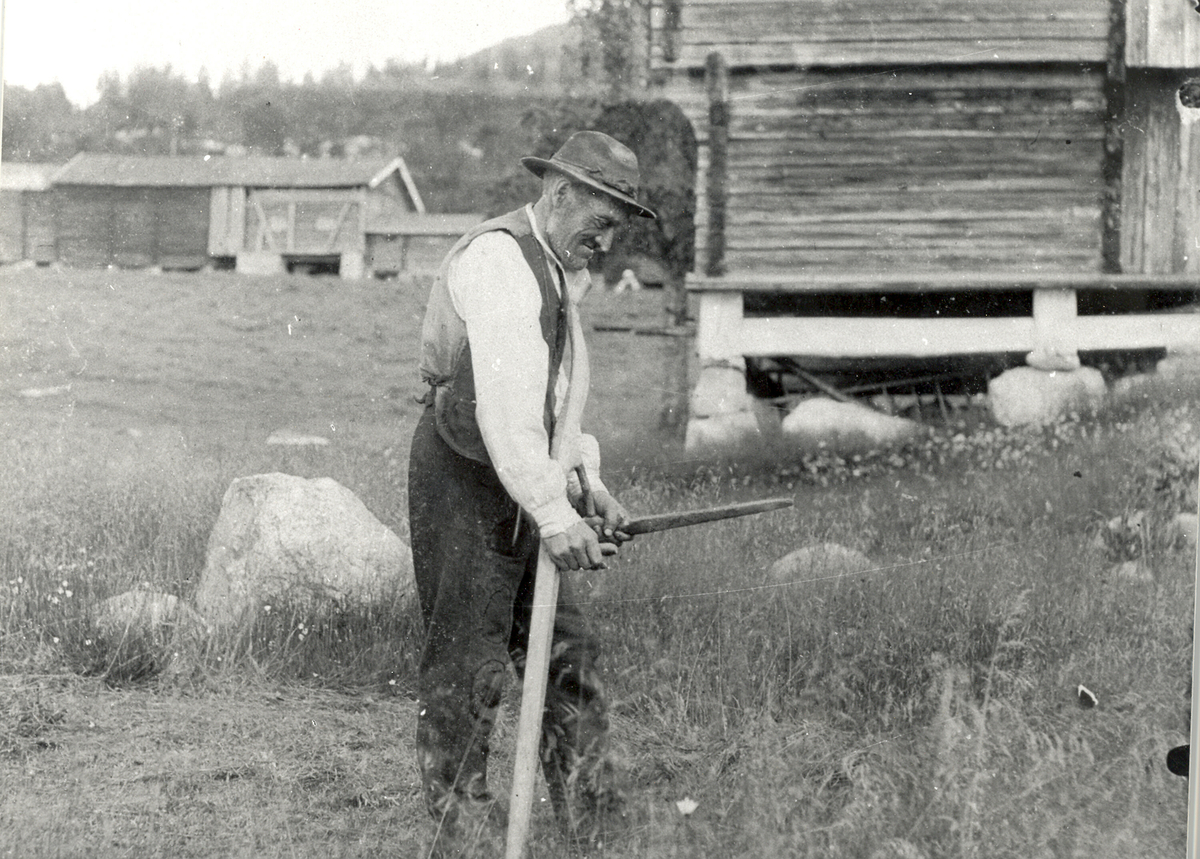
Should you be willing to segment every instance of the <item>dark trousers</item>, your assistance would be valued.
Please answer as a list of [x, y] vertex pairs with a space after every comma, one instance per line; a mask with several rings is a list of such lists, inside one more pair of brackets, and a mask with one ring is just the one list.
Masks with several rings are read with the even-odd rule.
[[[447, 838], [474, 825], [470, 821], [493, 801], [486, 784], [489, 740], [511, 660], [519, 676], [523, 674], [539, 541], [532, 523], [520, 521], [522, 514], [490, 466], [461, 456], [448, 447], [437, 432], [431, 408], [419, 420], [412, 442], [409, 478], [409, 514], [415, 579], [427, 635], [420, 666], [419, 690], [420, 702], [416, 743], [427, 806]], [[605, 755], [607, 727], [606, 705], [597, 665], [599, 645], [576, 605], [569, 580], [560, 583], [543, 724], [542, 755], [543, 768], [560, 821], [572, 832], [586, 826], [611, 771]]]

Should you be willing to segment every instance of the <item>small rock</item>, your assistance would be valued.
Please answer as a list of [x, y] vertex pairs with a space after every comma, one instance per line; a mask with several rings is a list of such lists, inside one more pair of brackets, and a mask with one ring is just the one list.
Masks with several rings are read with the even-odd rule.
[[266, 445], [279, 446], [326, 446], [330, 443], [329, 439], [321, 436], [298, 433], [290, 430], [279, 430], [272, 433], [266, 440]]
[[1082, 412], [1094, 410], [1103, 400], [1106, 394], [1106, 385], [1099, 370], [1087, 366], [1073, 371], [1043, 371], [1027, 365], [1008, 370], [990, 381], [988, 387], [988, 398], [992, 413], [997, 422], [1004, 426], [1049, 424], [1072, 412]]
[[899, 838], [891, 838], [881, 844], [875, 851], [871, 853], [869, 859], [926, 859], [926, 854], [919, 848], [907, 840]]
[[1193, 513], [1179, 513], [1173, 521], [1173, 527], [1187, 546], [1192, 549], [1196, 549], [1200, 538], [1200, 515]]
[[1124, 398], [1143, 393], [1154, 386], [1156, 379], [1153, 374], [1139, 373], [1118, 378], [1113, 382], [1111, 393], [1114, 398]]
[[1156, 363], [1156, 373], [1160, 378], [1171, 381], [1193, 379], [1200, 377], [1200, 354], [1172, 353]]
[[197, 612], [174, 595], [143, 589], [134, 589], [101, 601], [92, 615], [89, 644], [90, 670], [113, 680], [138, 680], [161, 673], [178, 673], [199, 652], [211, 629]]
[[1038, 370], [1049, 372], [1070, 372], [1080, 369], [1081, 363], [1077, 353], [1067, 353], [1050, 350], [1029, 352], [1026, 356], [1026, 364]]
[[775, 561], [768, 570], [768, 581], [776, 583], [796, 582], [838, 577], [869, 571], [877, 566], [866, 555], [856, 550], [833, 543], [827, 542], [797, 549]]
[[741, 411], [707, 417], [694, 417], [688, 422], [685, 439], [685, 450], [690, 451], [733, 449], [758, 442], [762, 436], [756, 414], [751, 411]]
[[785, 437], [795, 442], [844, 450], [881, 448], [893, 446], [913, 438], [920, 430], [920, 424], [914, 421], [881, 413], [862, 405], [836, 401], [830, 398], [817, 396], [801, 401], [782, 421], [782, 431]]
[[35, 387], [24, 389], [18, 392], [18, 396], [29, 399], [37, 399], [58, 396], [67, 393], [72, 389], [70, 384], [39, 388]]
[[1117, 565], [1113, 568], [1112, 572], [1116, 577], [1130, 581], [1142, 583], [1153, 583], [1153, 576], [1148, 567], [1140, 561], [1136, 560], [1130, 560]]

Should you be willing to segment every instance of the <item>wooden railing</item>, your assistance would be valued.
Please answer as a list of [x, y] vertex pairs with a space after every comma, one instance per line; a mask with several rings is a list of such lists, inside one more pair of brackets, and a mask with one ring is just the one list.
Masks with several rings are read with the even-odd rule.
[[[926, 357], [1019, 352], [1077, 360], [1078, 351], [1200, 348], [1200, 313], [1172, 312], [1080, 315], [1077, 310], [1078, 290], [1200, 290], [1200, 277], [1195, 274], [1164, 275], [1112, 274], [976, 274], [938, 273], [877, 276], [849, 273], [808, 278], [761, 275], [691, 278], [687, 288], [699, 296], [696, 348], [700, 368], [740, 362], [743, 357], [785, 355], [835, 357]], [[913, 318], [870, 316], [747, 316], [744, 311], [745, 293], [923, 293], [958, 291], [1031, 291], [1033, 312], [1028, 316], [965, 318]]]

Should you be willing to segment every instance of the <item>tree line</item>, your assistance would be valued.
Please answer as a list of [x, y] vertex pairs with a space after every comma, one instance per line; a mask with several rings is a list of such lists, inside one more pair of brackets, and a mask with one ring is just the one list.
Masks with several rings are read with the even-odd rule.
[[248, 154], [305, 157], [405, 157], [432, 211], [482, 211], [490, 187], [529, 146], [526, 114], [573, 96], [546, 76], [565, 63], [532, 63], [528, 54], [509, 49], [430, 69], [421, 65], [392, 62], [356, 80], [348, 65], [298, 82], [283, 80], [271, 62], [214, 86], [203, 72], [194, 80], [169, 67], [139, 67], [126, 76], [106, 72], [98, 83], [98, 101], [84, 108], [72, 104], [58, 82], [29, 88], [4, 85], [3, 136], [0, 158], [6, 161], [62, 163], [81, 151], [145, 155]]

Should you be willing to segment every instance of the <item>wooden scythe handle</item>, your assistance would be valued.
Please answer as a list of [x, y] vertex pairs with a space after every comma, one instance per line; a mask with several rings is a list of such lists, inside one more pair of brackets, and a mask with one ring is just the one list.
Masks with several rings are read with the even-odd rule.
[[[541, 544], [536, 571], [516, 746], [505, 855], [506, 859], [523, 859], [530, 823], [553, 632], [559, 585], [558, 570]], [[568, 468], [577, 463], [563, 461], [577, 452], [563, 440], [578, 436], [590, 378], [586, 350], [576, 302], [564, 289], [572, 354], [570, 381], [562, 412], [551, 447], [551, 457]]]

